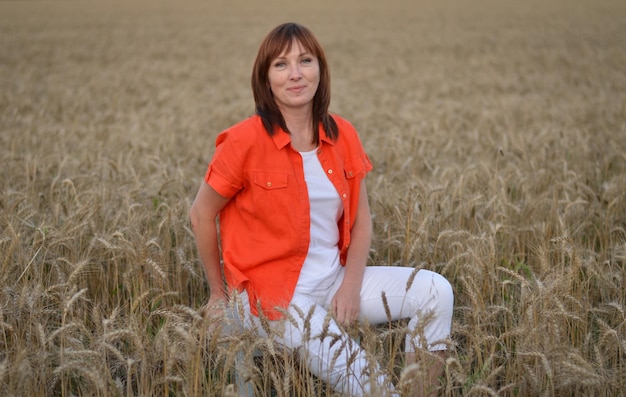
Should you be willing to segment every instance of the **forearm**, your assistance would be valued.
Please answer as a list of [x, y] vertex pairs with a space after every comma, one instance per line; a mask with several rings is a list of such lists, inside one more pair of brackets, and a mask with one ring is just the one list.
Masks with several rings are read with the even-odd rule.
[[372, 234], [371, 219], [365, 189], [363, 186], [357, 217], [351, 231], [350, 245], [348, 249], [345, 266], [345, 274], [341, 285], [332, 300], [332, 307], [336, 320], [340, 323], [348, 325], [357, 319], [360, 312], [360, 296], [365, 268], [367, 263]]
[[223, 275], [218, 244], [217, 230], [214, 222], [209, 222], [209, 224], [205, 224], [194, 227], [194, 231], [198, 253], [206, 276], [211, 295], [226, 296], [224, 285]]
[[350, 245], [347, 252], [344, 283], [350, 283], [360, 289], [363, 277], [364, 270], [368, 260], [372, 237], [372, 226], [369, 205], [364, 182], [360, 192], [359, 205], [357, 209], [357, 216], [351, 231], [351, 236]]
[[362, 282], [364, 270], [368, 260], [372, 234], [370, 221], [367, 219], [367, 225], [362, 225], [356, 224], [352, 230], [351, 241], [347, 254], [346, 260], [344, 284], [351, 284], [360, 288]]
[[203, 183], [190, 210], [190, 217], [192, 229], [195, 237], [197, 249], [208, 283], [210, 290], [211, 298], [219, 298], [226, 297], [218, 242], [218, 236], [216, 220], [220, 211], [227, 203], [228, 199], [220, 196], [210, 187]]

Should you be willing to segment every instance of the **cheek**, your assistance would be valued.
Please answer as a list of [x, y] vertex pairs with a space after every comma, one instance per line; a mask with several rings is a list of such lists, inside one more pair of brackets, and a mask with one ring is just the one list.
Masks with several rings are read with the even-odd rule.
[[276, 72], [272, 73], [270, 72], [268, 75], [268, 86], [270, 89], [274, 88], [278, 86], [280, 81], [280, 76], [275, 73]]
[[270, 89], [274, 92], [274, 93], [279, 92], [286, 86], [287, 82], [288, 79], [284, 78], [284, 76], [280, 75], [276, 76], [275, 74], [274, 78], [269, 80]]
[[315, 79], [316, 85], [320, 85], [319, 84], [321, 78], [321, 74], [319, 68], [320, 67], [318, 67], [315, 73]]
[[315, 79], [315, 83], [314, 81], [316, 91], [319, 86], [320, 81], [320, 77], [319, 74], [318, 74]]

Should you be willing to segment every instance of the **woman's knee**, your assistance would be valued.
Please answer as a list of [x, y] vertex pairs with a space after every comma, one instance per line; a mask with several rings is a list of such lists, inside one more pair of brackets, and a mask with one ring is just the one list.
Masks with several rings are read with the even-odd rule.
[[430, 307], [437, 313], [443, 313], [451, 315], [452, 313], [454, 301], [454, 292], [451, 284], [445, 277], [438, 273], [427, 270], [421, 270], [418, 274], [421, 281], [416, 293], [421, 294], [427, 291], [429, 295], [428, 299]]
[[437, 286], [439, 298], [442, 306], [445, 306], [448, 310], [452, 310], [454, 302], [454, 294], [452, 286], [450, 282], [443, 276], [438, 273], [438, 282], [437, 280], [438, 288]]

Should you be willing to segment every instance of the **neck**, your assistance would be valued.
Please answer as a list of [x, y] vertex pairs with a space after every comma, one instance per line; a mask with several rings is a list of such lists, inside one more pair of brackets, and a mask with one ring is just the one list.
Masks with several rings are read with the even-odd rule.
[[283, 113], [287, 127], [291, 136], [291, 146], [295, 151], [302, 152], [307, 152], [314, 149], [317, 145], [317, 142], [313, 142], [313, 120], [310, 112], [306, 114], [305, 113], [296, 116]]
[[310, 109], [302, 110], [297, 110], [283, 110], [282, 113], [286, 125], [291, 135], [292, 141], [292, 146], [307, 147], [314, 146], [313, 139], [313, 121], [311, 111]]

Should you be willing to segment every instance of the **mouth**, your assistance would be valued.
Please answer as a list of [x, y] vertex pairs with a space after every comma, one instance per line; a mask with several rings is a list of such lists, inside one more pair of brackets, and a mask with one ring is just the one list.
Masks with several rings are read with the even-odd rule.
[[306, 89], [306, 86], [304, 85], [298, 85], [300, 86], [296, 86], [288, 88], [288, 92], [289, 91], [296, 93], [299, 93]]

